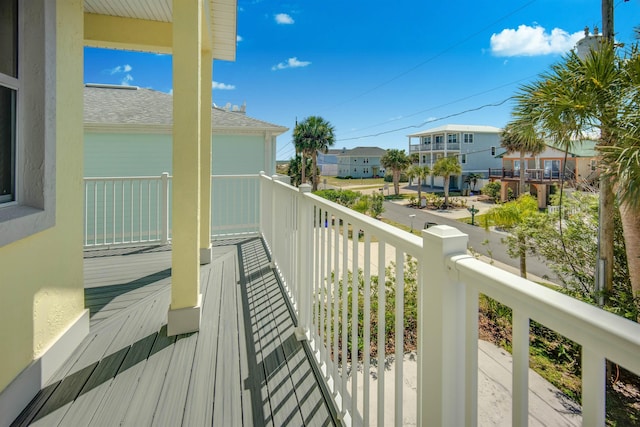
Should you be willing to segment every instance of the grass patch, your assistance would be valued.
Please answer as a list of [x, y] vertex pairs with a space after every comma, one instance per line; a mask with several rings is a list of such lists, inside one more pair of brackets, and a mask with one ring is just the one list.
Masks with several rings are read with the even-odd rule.
[[[494, 222], [491, 220], [487, 218], [487, 214], [476, 214], [475, 217], [475, 225], [482, 227], [484, 227], [485, 221], [488, 221], [488, 226], [493, 226]], [[471, 217], [466, 217], [464, 218], [459, 218], [458, 221], [463, 223], [470, 224], [471, 224]]]
[[323, 183], [325, 178], [327, 180], [327, 184], [334, 186], [340, 187], [357, 186], [369, 186], [372, 188], [377, 186], [381, 187], [385, 184], [383, 178], [354, 178], [346, 179], [335, 177], [328, 177], [320, 176], [320, 183]]

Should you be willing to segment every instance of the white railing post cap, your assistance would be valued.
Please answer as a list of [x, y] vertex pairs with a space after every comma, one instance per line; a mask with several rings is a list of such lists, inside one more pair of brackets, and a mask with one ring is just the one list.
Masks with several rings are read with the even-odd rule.
[[304, 193], [312, 192], [311, 191], [312, 188], [310, 184], [301, 184], [299, 187], [299, 192]]
[[423, 230], [422, 233], [423, 237], [427, 237], [434, 238], [432, 237], [443, 238], [466, 237], [469, 236], [456, 228], [446, 225], [437, 225]]

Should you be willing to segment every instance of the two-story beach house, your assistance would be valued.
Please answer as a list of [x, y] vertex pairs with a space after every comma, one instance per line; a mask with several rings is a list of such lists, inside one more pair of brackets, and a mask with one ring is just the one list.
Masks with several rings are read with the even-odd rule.
[[521, 165], [520, 152], [508, 153], [504, 152], [496, 157], [502, 158], [502, 168], [488, 170], [490, 181], [501, 181], [501, 197], [503, 201], [507, 200], [510, 189], [517, 196], [521, 173], [525, 174], [525, 183], [529, 185], [529, 190], [531, 194], [538, 197], [539, 207], [544, 208], [548, 203], [548, 198], [552, 186], [557, 185], [562, 181], [568, 186], [580, 189], [598, 187], [599, 173], [597, 162], [596, 142], [589, 140], [575, 141], [567, 151], [565, 160], [565, 150], [547, 143], [545, 150], [536, 156], [532, 156], [527, 153], [524, 160], [524, 164]]
[[380, 161], [387, 151], [377, 147], [356, 147], [352, 149], [343, 149], [336, 153], [338, 168], [338, 177], [367, 178], [383, 176], [385, 172]]
[[[567, 405], [551, 406], [534, 388], [529, 369], [530, 320], [534, 320], [581, 345], [583, 425], [605, 425], [606, 360], [640, 374], [640, 325], [490, 265], [467, 254], [467, 235], [453, 227], [434, 226], [417, 236], [314, 195], [307, 184], [294, 188], [281, 176], [262, 173], [212, 176], [212, 94], [213, 60], [236, 59], [236, 0], [0, 0], [0, 409], [0, 426], [55, 425], [199, 426], [370, 425], [473, 426], [495, 416], [496, 403], [511, 405], [499, 417], [521, 427], [541, 418], [555, 425], [567, 425]], [[95, 181], [92, 194], [83, 183], [85, 135], [83, 112], [83, 46], [173, 54], [173, 88], [171, 116], [171, 175], [115, 177], [110, 187]], [[491, 380], [480, 367], [488, 359], [478, 339], [478, 306], [480, 293], [512, 308], [512, 356]], [[483, 132], [469, 128], [442, 132], [442, 151], [473, 155]], [[479, 404], [479, 388], [493, 383], [488, 404]], [[377, 292], [378, 276], [394, 292]], [[434, 150], [417, 148], [431, 159]], [[102, 229], [89, 243], [87, 233]], [[358, 165], [374, 170], [372, 160]], [[411, 345], [417, 358], [404, 354]], [[262, 157], [254, 166], [264, 168]]]
[[[490, 126], [449, 124], [408, 135], [409, 141], [409, 155], [417, 153], [419, 157], [419, 165], [433, 166], [437, 160], [443, 157], [456, 156], [462, 168], [462, 175], [451, 179], [451, 188], [461, 188], [465, 175], [472, 173], [480, 174], [484, 178], [488, 178], [488, 168], [501, 167], [501, 160], [495, 157], [500, 151], [500, 128]], [[431, 176], [431, 186], [442, 186], [442, 178]]]

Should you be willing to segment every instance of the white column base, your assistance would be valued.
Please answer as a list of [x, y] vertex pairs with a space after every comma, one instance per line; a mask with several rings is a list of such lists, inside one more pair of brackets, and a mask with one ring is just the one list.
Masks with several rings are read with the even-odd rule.
[[194, 307], [188, 307], [177, 309], [173, 309], [169, 308], [167, 323], [167, 336], [171, 336], [199, 331], [200, 320], [201, 316], [201, 293], [198, 296], [198, 304]]
[[212, 262], [212, 248], [211, 243], [208, 248], [200, 248], [200, 265], [204, 265], [209, 264]]

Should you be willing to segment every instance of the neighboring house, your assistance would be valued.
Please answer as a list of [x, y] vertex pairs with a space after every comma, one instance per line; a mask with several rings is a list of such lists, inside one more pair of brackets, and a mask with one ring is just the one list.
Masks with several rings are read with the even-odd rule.
[[338, 176], [338, 159], [337, 155], [343, 150], [337, 149], [330, 149], [325, 153], [318, 151], [317, 158], [317, 164], [320, 171], [320, 175], [325, 176]]
[[543, 152], [534, 157], [527, 153], [523, 165], [520, 164], [520, 152], [504, 153], [497, 156], [502, 162], [502, 167], [489, 170], [489, 178], [493, 181], [500, 180], [502, 184], [501, 198], [507, 200], [509, 188], [516, 193], [520, 178], [520, 174], [524, 171], [526, 183], [530, 184], [530, 191], [533, 195], [537, 195], [540, 208], [546, 207], [551, 185], [559, 184], [562, 178], [566, 184], [577, 188], [581, 188], [597, 186], [599, 175], [597, 164], [597, 154], [595, 149], [596, 141], [583, 140], [574, 142], [573, 146], [568, 150], [565, 164], [565, 150], [549, 144]]
[[343, 178], [347, 177], [358, 178], [370, 178], [384, 176], [385, 171], [381, 164], [380, 160], [385, 155], [386, 150], [376, 147], [357, 147], [352, 149], [348, 149], [344, 148], [337, 153], [338, 174], [337, 176]]
[[[123, 176], [158, 176], [164, 172], [172, 173], [172, 145], [173, 99], [172, 95], [158, 91], [130, 86], [87, 84], [84, 90], [84, 177]], [[242, 110], [232, 111], [212, 106], [211, 110], [212, 130], [212, 173], [216, 175], [243, 174], [255, 174], [264, 170], [269, 176], [275, 173], [276, 138], [288, 129], [249, 117]]]
[[198, 330], [200, 322], [200, 263], [211, 259], [211, 251], [210, 234], [210, 161], [198, 153], [210, 150], [212, 64], [214, 59], [234, 60], [237, 41], [236, 24], [237, 0], [210, 0], [184, 2], [103, 0], [32, 0], [2, 2], [2, 31], [0, 79], [0, 269], [2, 276], [0, 290], [0, 426], [8, 425], [43, 387], [89, 333], [89, 312], [85, 307], [83, 271], [83, 52], [84, 46], [124, 49], [173, 55], [173, 136], [172, 189], [177, 196], [172, 199], [172, 238], [171, 302], [167, 309], [167, 334], [174, 335]]
[[[409, 154], [417, 153], [419, 157], [419, 165], [425, 165], [432, 167], [439, 158], [450, 156], [457, 156], [462, 168], [461, 176], [451, 178], [451, 188], [462, 188], [464, 176], [474, 172], [487, 179], [488, 169], [501, 167], [501, 160], [495, 157], [500, 148], [500, 137], [501, 129], [490, 126], [468, 125], [457, 125], [449, 124], [408, 135], [409, 141]], [[431, 186], [442, 186], [442, 178], [431, 176]]]

